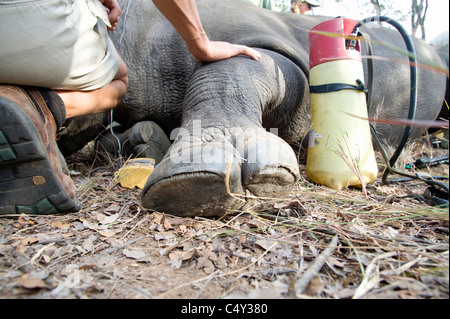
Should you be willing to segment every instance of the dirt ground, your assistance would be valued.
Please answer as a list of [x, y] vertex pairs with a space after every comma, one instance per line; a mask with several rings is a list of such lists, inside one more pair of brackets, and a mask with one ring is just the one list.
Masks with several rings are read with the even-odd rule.
[[[235, 212], [220, 219], [182, 218], [145, 210], [140, 205], [140, 189], [124, 189], [113, 181], [117, 163], [104, 161], [89, 146], [68, 159], [69, 168], [78, 190], [82, 208], [80, 212], [47, 216], [4, 216], [0, 218], [0, 298], [86, 298], [93, 299], [122, 298], [163, 299], [188, 298], [193, 299], [216, 298], [317, 298], [332, 299], [365, 298], [426, 298], [449, 299], [449, 223], [448, 209], [431, 206], [412, 195], [423, 194], [427, 186], [419, 180], [383, 185], [379, 179], [367, 187], [368, 199], [360, 189], [350, 188], [338, 192], [301, 180], [294, 191], [277, 199], [267, 199], [270, 208], [264, 210]], [[433, 157], [448, 153], [429, 148], [422, 144], [409, 151], [406, 162], [422, 156]], [[448, 164], [421, 171], [448, 176]], [[305, 168], [301, 163], [302, 177]]]

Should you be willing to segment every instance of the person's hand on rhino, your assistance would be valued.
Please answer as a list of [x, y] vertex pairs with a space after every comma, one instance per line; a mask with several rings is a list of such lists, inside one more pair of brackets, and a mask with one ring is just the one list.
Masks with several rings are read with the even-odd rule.
[[259, 60], [262, 56], [259, 52], [247, 46], [228, 43], [229, 42], [213, 41], [209, 40], [202, 26], [195, 0], [153, 0], [155, 5], [171, 23], [186, 43], [190, 52], [198, 62], [212, 62], [229, 58], [238, 55], [245, 55], [255, 60]]

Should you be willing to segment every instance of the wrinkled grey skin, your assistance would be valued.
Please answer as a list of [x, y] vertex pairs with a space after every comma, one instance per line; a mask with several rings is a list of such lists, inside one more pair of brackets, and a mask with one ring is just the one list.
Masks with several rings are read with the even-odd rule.
[[[147, 208], [182, 216], [198, 215], [205, 216], [221, 215], [231, 210], [247, 208], [254, 203], [252, 198], [270, 196], [290, 189], [299, 178], [297, 159], [289, 143], [300, 141], [307, 135], [310, 126], [308, 74], [309, 70], [308, 29], [329, 18], [296, 15], [291, 13], [278, 13], [256, 7], [244, 0], [206, 0], [197, 2], [203, 25], [210, 39], [227, 41], [257, 48], [263, 55], [259, 62], [241, 56], [214, 63], [196, 64], [181, 38], [149, 0], [133, 0], [127, 12], [127, 0], [119, 1], [123, 10], [121, 22], [112, 36], [129, 68], [129, 88], [125, 100], [114, 112], [114, 119], [127, 126], [146, 120], [156, 121], [174, 140], [176, 136], [172, 130], [180, 126], [180, 133], [163, 160], [152, 173], [142, 194], [142, 204]], [[398, 62], [375, 60], [374, 87], [370, 115], [382, 118], [407, 118], [409, 104], [409, 66]], [[445, 75], [419, 69], [419, 98], [416, 118], [434, 120], [439, 112], [445, 89]], [[79, 148], [98, 134], [99, 130], [95, 123], [107, 124], [107, 115], [99, 115], [89, 121], [90, 129], [78, 130], [81, 119], [73, 120], [68, 126], [69, 137], [62, 137], [63, 143], [74, 142], [66, 152]], [[391, 142], [399, 141], [404, 128], [377, 124], [379, 134]], [[404, 49], [402, 38], [394, 32], [376, 28], [376, 33], [384, 40]], [[437, 62], [439, 58], [425, 43], [416, 40], [417, 53], [429, 60]], [[373, 54], [407, 60], [403, 56], [382, 46], [375, 45]], [[418, 137], [425, 129], [414, 128], [412, 137]], [[277, 135], [268, 133], [266, 129], [277, 129]], [[127, 14], [126, 29], [122, 24]]]

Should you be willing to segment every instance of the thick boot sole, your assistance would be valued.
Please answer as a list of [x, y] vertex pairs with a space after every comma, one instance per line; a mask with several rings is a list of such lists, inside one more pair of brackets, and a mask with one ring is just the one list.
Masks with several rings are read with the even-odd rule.
[[[49, 155], [33, 122], [23, 109], [12, 101], [0, 96], [0, 215], [9, 214], [51, 214], [65, 212], [76, 211], [80, 208], [76, 198], [71, 197], [61, 183], [55, 172], [58, 168], [54, 168], [49, 159]], [[74, 188], [69, 191], [74, 193]]]

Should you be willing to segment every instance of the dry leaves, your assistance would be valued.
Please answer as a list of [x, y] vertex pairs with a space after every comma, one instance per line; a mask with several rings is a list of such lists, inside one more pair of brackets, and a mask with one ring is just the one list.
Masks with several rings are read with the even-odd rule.
[[263, 211], [237, 212], [220, 220], [197, 218], [182, 218], [155, 212], [145, 212], [139, 204], [140, 191], [123, 189], [113, 183], [114, 168], [109, 165], [86, 166], [84, 159], [76, 158], [71, 169], [80, 172], [74, 178], [84, 208], [79, 213], [50, 216], [17, 216], [0, 218], [0, 297], [6, 298], [281, 298], [448, 298], [449, 275], [448, 270], [448, 210], [431, 207], [410, 197], [402, 198], [413, 190], [421, 192], [420, 184], [414, 181], [399, 185], [374, 185], [367, 188], [369, 200], [357, 188], [337, 192], [302, 181], [291, 195], [273, 202], [272, 208]]

